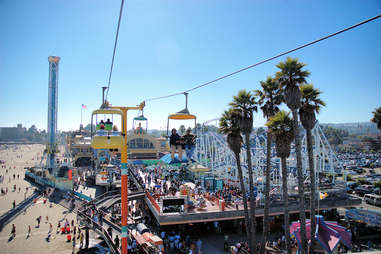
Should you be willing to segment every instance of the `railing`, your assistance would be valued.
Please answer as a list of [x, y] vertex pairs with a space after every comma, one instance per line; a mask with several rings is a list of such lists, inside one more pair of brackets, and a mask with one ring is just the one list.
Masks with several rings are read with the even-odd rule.
[[101, 195], [95, 198], [91, 201], [89, 202], [94, 204], [96, 205], [100, 203], [104, 202], [104, 200], [110, 198], [108, 197], [113, 196], [120, 193], [120, 190], [114, 190], [116, 191], [111, 191], [104, 193]]
[[98, 223], [91, 219], [91, 217], [81, 211], [78, 211], [78, 216], [83, 218], [86, 224], [96, 230], [100, 232], [106, 239], [105, 239], [108, 244], [111, 248], [111, 251], [116, 254], [120, 254], [119, 250], [114, 243], [107, 231]]
[[41, 194], [37, 192], [35, 193], [24, 200], [16, 206], [17, 207], [11, 209], [4, 214], [0, 216], [0, 232], [4, 226], [7, 225], [10, 220], [11, 219], [15, 216], [16, 216], [24, 209], [30, 204], [34, 201], [33, 200], [41, 196]]
[[160, 214], [160, 208], [156, 201], [151, 195], [148, 191], [146, 191], [146, 195], [150, 201], [152, 205], [153, 205], [159, 214]]
[[132, 172], [134, 171], [130, 169], [128, 170], [129, 172], [133, 177], [133, 179], [135, 183], [138, 187], [139, 188], [142, 190], [146, 189], [144, 187], [139, 181], [135, 173], [136, 172]]

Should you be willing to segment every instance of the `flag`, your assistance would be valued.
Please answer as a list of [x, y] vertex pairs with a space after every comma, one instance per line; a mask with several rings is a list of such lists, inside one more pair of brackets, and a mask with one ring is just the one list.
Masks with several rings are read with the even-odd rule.
[[319, 192], [319, 199], [321, 200], [327, 197], [329, 195], [327, 193]]
[[82, 109], [87, 109], [87, 106], [83, 104], [82, 105]]
[[278, 190], [276, 187], [272, 189], [269, 193], [271, 195], [275, 194]]

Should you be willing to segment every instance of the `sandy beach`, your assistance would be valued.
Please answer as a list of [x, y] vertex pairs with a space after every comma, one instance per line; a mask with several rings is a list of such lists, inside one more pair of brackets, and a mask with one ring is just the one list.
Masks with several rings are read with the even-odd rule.
[[[45, 204], [40, 200], [27, 209], [26, 214], [21, 213], [4, 227], [0, 233], [0, 253], [37, 253], [41, 254], [48, 253], [72, 253], [72, 243], [66, 243], [66, 235], [56, 234], [57, 225], [60, 220], [62, 224], [66, 218], [71, 222], [71, 220], [76, 221], [76, 214], [68, 212], [65, 208], [58, 204], [47, 202]], [[0, 151], [0, 160], [4, 160], [6, 168], [0, 167], [0, 175], [5, 176], [4, 182], [0, 183], [0, 188], [4, 189], [8, 186], [8, 193], [0, 196], [0, 216], [13, 208], [12, 202], [16, 200], [16, 206], [24, 199], [27, 186], [29, 188], [26, 197], [33, 194], [34, 188], [30, 183], [24, 180], [24, 167], [33, 165], [40, 161], [36, 158], [41, 156], [44, 146], [42, 145], [15, 145]], [[53, 227], [52, 239], [48, 242], [46, 239], [48, 235], [49, 228], [49, 222], [52, 223]], [[16, 237], [10, 240], [10, 234], [13, 223], [16, 227]], [[38, 229], [36, 220], [38, 216], [42, 216], [42, 221]], [[31, 226], [32, 235], [27, 238], [28, 226]], [[13, 187], [16, 183], [16, 191], [13, 193]], [[77, 246], [76, 251], [78, 251], [79, 244], [77, 239]], [[47, 223], [46, 216], [48, 216], [49, 221]], [[15, 173], [15, 179], [12, 178]], [[5, 172], [8, 168], [8, 173]], [[19, 186], [21, 189], [19, 193]]]

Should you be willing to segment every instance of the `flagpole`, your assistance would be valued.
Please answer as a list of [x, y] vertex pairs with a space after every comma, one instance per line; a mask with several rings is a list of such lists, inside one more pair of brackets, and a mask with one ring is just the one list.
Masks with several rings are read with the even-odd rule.
[[82, 119], [83, 107], [83, 103], [81, 106], [81, 126], [83, 122], [82, 123]]

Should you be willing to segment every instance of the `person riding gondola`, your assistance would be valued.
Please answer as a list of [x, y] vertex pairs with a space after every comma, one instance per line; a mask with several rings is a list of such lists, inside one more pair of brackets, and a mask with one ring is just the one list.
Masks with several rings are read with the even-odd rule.
[[144, 134], [144, 131], [141, 125], [141, 123], [138, 123], [138, 128], [137, 126], [135, 131], [137, 135], [141, 135]]
[[111, 119], [107, 119], [107, 120], [105, 124], [105, 130], [110, 131], [112, 131], [113, 125], [113, 123], [109, 120]]
[[191, 132], [191, 128], [188, 128], [185, 135], [183, 135], [184, 145], [186, 155], [189, 161], [193, 160], [191, 159], [193, 155], [195, 149], [196, 135], [192, 134]]
[[102, 120], [97, 124], [96, 129], [97, 130], [104, 130], [105, 128], [105, 124], [103, 120]]
[[181, 137], [177, 132], [175, 128], [173, 128], [171, 133], [170, 140], [171, 157], [171, 160], [174, 161], [174, 155], [175, 157], [176, 148], [178, 151], [178, 157], [181, 162], [182, 158], [182, 141]]

